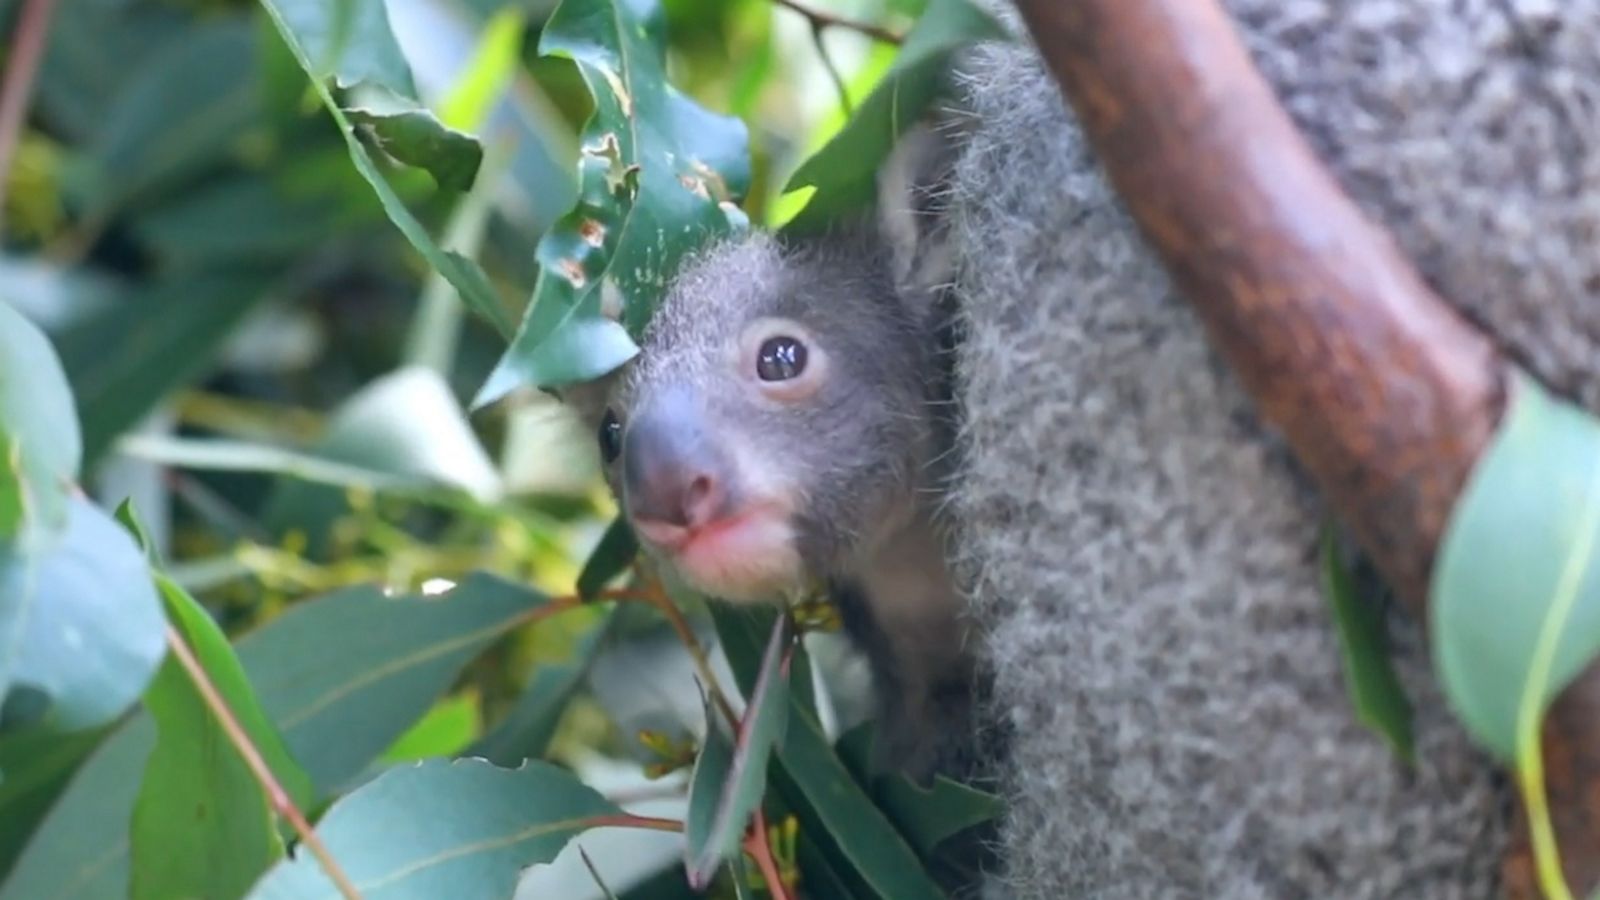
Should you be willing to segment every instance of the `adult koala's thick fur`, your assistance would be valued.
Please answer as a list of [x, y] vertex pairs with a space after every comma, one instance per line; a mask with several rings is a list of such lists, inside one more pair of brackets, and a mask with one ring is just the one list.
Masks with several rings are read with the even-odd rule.
[[[984, 635], [983, 654], [994, 670], [995, 712], [1015, 727], [1005, 772], [1011, 805], [1003, 829], [1004, 879], [1028, 897], [1441, 898], [1497, 896], [1511, 790], [1447, 715], [1426, 661], [1420, 627], [1400, 622], [1395, 655], [1417, 711], [1417, 768], [1408, 769], [1353, 717], [1328, 610], [1318, 588], [1317, 539], [1323, 508], [1207, 344], [1201, 328], [1123, 212], [1032, 47], [986, 47], [962, 65], [960, 102], [971, 124], [950, 178], [945, 212], [965, 335], [956, 364], [964, 468], [951, 487], [958, 571]], [[1595, 0], [1229, 0], [1229, 8], [1257, 64], [1342, 185], [1370, 216], [1389, 228], [1429, 282], [1545, 383], [1600, 411], [1600, 3]]]
[[[917, 306], [898, 307], [871, 240], [779, 243], [764, 237], [705, 255], [675, 286], [636, 363], [591, 410], [617, 484], [650, 538], [706, 584], [761, 590], [804, 573], [872, 579], [896, 547], [950, 546], [955, 580], [973, 615], [977, 656], [994, 678], [987, 711], [1010, 741], [1000, 771], [1010, 803], [1001, 831], [1002, 882], [1023, 897], [1471, 898], [1496, 896], [1513, 799], [1508, 783], [1444, 711], [1416, 623], [1395, 622], [1396, 659], [1416, 709], [1416, 768], [1408, 767], [1354, 717], [1329, 610], [1319, 590], [1318, 537], [1325, 510], [1258, 416], [1120, 207], [1035, 51], [1024, 42], [980, 47], [959, 65], [954, 156], [911, 232], [923, 238], [913, 271], [948, 273], [960, 339], [953, 354], [901, 352], [919, 333]], [[1232, 0], [1226, 4], [1280, 99], [1355, 201], [1390, 230], [1433, 286], [1546, 383], [1600, 412], [1600, 0]], [[740, 503], [760, 513], [696, 561], [690, 533]], [[937, 447], [941, 429], [903, 426], [940, 398], [955, 400], [955, 447]], [[796, 319], [830, 356], [826, 378], [798, 350], [771, 318]], [[908, 366], [953, 365], [953, 393], [922, 393]], [[862, 439], [841, 450], [841, 436], [858, 426], [903, 448], [873, 461]], [[880, 489], [910, 478], [900, 488], [939, 495], [928, 509]], [[956, 465], [953, 477], [913, 483], [933, 462]], [[901, 564], [880, 595], [929, 568]], [[931, 718], [943, 706], [938, 685], [921, 685]], [[797, 397], [807, 404], [800, 420], [779, 411]]]

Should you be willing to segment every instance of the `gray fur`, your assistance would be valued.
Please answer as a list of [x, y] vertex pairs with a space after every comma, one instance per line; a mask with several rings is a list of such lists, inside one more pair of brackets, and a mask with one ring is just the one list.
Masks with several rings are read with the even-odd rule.
[[[787, 246], [761, 233], [707, 248], [685, 266], [653, 318], [638, 359], [598, 388], [585, 387], [570, 398], [594, 428], [608, 405], [626, 425], [668, 392], [691, 395], [712, 441], [744, 443], [754, 467], [738, 477], [782, 480], [797, 486], [793, 527], [806, 581], [826, 584], [840, 608], [847, 630], [873, 666], [882, 718], [880, 759], [923, 777], [935, 771], [964, 774], [971, 766], [970, 685], [960, 598], [947, 571], [943, 529], [937, 519], [937, 481], [946, 461], [935, 454], [938, 353], [930, 294], [896, 290], [886, 247], [868, 228]], [[812, 360], [826, 353], [829, 375], [818, 395], [799, 403], [767, 403], [740, 370], [738, 337], [746, 323], [773, 317], [792, 320], [809, 332]], [[614, 491], [623, 496], [617, 464], [606, 472]]]
[[[960, 434], [948, 458], [924, 447], [890, 462], [848, 436], [878, 428], [861, 419], [810, 419], [805, 440], [774, 444], [816, 490], [823, 547], [848, 547], [863, 527], [853, 511], [876, 507], [872, 483], [904, 490], [904, 475], [932, 457], [961, 461], [947, 497], [958, 581], [970, 595], [994, 683], [993, 717], [1012, 738], [1003, 772], [1010, 807], [1002, 829], [1003, 885], [1020, 898], [1478, 898], [1496, 896], [1512, 798], [1505, 780], [1448, 716], [1428, 666], [1421, 628], [1395, 618], [1396, 660], [1416, 708], [1417, 769], [1407, 769], [1353, 716], [1315, 558], [1322, 506], [1215, 355], [1114, 198], [1031, 47], [989, 46], [963, 62], [959, 105], [967, 129], [939, 201], [939, 252], [895, 255], [901, 273], [950, 266], [963, 336], [954, 364]], [[1250, 49], [1301, 127], [1358, 203], [1393, 232], [1428, 280], [1549, 384], [1600, 409], [1600, 0], [1230, 0]], [[652, 379], [690, 377], [715, 324], [788, 292], [839, 315], [884, 286], [837, 282], [837, 256], [782, 255], [767, 238], [710, 253], [680, 281], [619, 397], [625, 405]], [[857, 349], [890, 355], [913, 330], [878, 334]], [[841, 554], [811, 553], [819, 567]], [[902, 389], [890, 406], [908, 414]]]
[[[975, 122], [950, 185], [951, 236], [966, 331], [958, 366], [966, 464], [951, 501], [962, 581], [970, 587], [995, 675], [996, 711], [1014, 727], [1003, 850], [1009, 883], [1021, 897], [1459, 898], [1495, 896], [1510, 791], [1444, 713], [1417, 627], [1401, 625], [1400, 667], [1418, 711], [1418, 770], [1406, 771], [1352, 715], [1328, 614], [1318, 591], [1315, 544], [1322, 509], [1216, 357], [1109, 191], [1031, 47], [987, 48], [963, 68], [964, 109]], [[1432, 283], [1546, 380], [1595, 409], [1600, 403], [1600, 3], [1593, 0], [1233, 0], [1230, 4], [1262, 69], [1355, 200], [1392, 230]]]

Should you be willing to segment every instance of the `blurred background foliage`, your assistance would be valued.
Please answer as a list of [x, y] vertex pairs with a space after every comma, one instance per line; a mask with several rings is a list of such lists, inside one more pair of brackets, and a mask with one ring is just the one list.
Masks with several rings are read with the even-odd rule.
[[[62, 358], [83, 427], [85, 488], [109, 506], [131, 497], [171, 578], [196, 596], [231, 636], [243, 635], [310, 597], [365, 583], [429, 596], [479, 570], [566, 595], [616, 510], [598, 479], [591, 442], [555, 403], [534, 392], [469, 416], [464, 407], [504, 350], [504, 337], [463, 307], [390, 222], [301, 71], [254, 0], [58, 0], [32, 101], [4, 181], [0, 296], [46, 332]], [[389, 0], [389, 20], [424, 100], [441, 115], [488, 116], [477, 129], [490, 153], [470, 193], [441, 190], [424, 171], [387, 165], [384, 176], [441, 244], [479, 261], [514, 318], [535, 285], [534, 244], [575, 198], [576, 137], [591, 103], [571, 61], [537, 56], [537, 39], [555, 0]], [[542, 675], [582, 685], [548, 735], [549, 757], [580, 769], [588, 782], [670, 798], [683, 782], [655, 781], [701, 703], [681, 644], [653, 611], [623, 604], [614, 616], [598, 607], [495, 639], [426, 716], [384, 753], [388, 762], [456, 753], [502, 735]], [[754, 222], [778, 224], [799, 211], [805, 192], [783, 196], [782, 186], [801, 161], [835, 133], [891, 65], [896, 48], [843, 28], [822, 30], [773, 0], [666, 0], [669, 80], [702, 105], [748, 124], [753, 178], [745, 208]], [[51, 772], [21, 803], [0, 784], [0, 876], [101, 733], [57, 747]], [[828, 10], [903, 33], [922, 11], [923, 0], [836, 0]], [[668, 869], [659, 847], [642, 857], [604, 843], [631, 839], [620, 832], [588, 844], [592, 856], [625, 882]], [[0, 34], [13, 35], [22, 2], [0, 0]], [[860, 670], [823, 656], [830, 677], [859, 686]], [[600, 641], [602, 629], [629, 634], [628, 642]], [[0, 47], [0, 65], [17, 50], [10, 37]], [[495, 71], [498, 47], [513, 64]], [[860, 714], [838, 709], [830, 725]]]

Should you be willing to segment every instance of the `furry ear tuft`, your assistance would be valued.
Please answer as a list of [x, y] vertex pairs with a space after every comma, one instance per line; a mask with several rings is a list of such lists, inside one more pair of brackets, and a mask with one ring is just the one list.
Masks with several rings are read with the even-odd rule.
[[877, 185], [877, 212], [879, 228], [890, 251], [894, 278], [901, 291], [921, 292], [946, 284], [953, 278], [953, 262], [945, 207], [950, 173], [959, 139], [945, 123], [920, 125], [901, 136], [879, 173]]

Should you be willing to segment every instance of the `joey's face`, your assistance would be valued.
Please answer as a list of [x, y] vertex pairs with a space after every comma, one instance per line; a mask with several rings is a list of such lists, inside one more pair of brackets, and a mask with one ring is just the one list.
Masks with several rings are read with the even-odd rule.
[[605, 389], [605, 404], [590, 412], [607, 477], [645, 548], [698, 590], [732, 601], [774, 598], [823, 577], [843, 573], [909, 513], [928, 439], [921, 326], [892, 293], [886, 276], [861, 248], [818, 246], [786, 251], [765, 235], [713, 249], [684, 270], [656, 315], [638, 358]]

